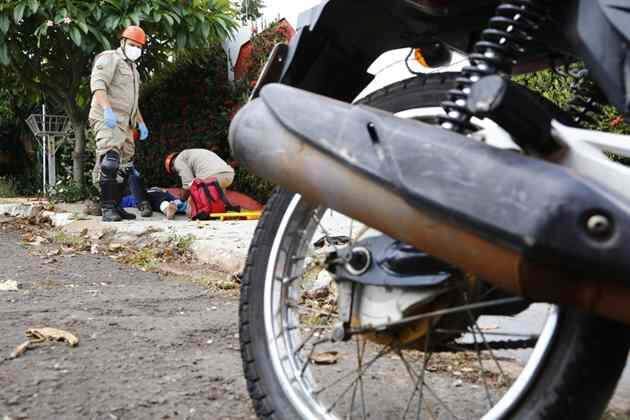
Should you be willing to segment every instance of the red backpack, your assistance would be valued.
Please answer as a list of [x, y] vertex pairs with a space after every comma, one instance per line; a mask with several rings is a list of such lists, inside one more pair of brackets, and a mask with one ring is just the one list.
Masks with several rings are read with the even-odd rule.
[[192, 220], [209, 220], [212, 213], [224, 213], [227, 211], [237, 211], [241, 210], [237, 206], [233, 206], [228, 200], [222, 188], [216, 180], [205, 181], [198, 179], [194, 179], [190, 188], [190, 197], [188, 201], [188, 209], [187, 213]]

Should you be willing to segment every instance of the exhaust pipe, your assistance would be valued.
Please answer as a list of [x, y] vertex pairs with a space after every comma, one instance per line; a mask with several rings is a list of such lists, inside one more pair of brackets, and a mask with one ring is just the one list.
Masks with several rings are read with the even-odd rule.
[[397, 118], [378, 110], [353, 106], [282, 85], [269, 85], [262, 90], [261, 97], [244, 107], [231, 123], [229, 140], [233, 152], [242, 164], [260, 176], [304, 196], [307, 200], [325, 205], [471, 273], [506, 291], [535, 300], [572, 305], [630, 324], [630, 289], [626, 280], [630, 270], [630, 222], [628, 208], [605, 190], [554, 165], [507, 151], [497, 150], [433, 126]]

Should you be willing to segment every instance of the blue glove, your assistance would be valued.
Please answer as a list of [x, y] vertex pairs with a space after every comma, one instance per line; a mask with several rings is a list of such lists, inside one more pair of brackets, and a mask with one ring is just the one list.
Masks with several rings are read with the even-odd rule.
[[104, 113], [105, 123], [106, 127], [111, 129], [117, 126], [117, 115], [113, 112], [112, 108], [109, 107], [104, 109]]
[[140, 135], [140, 140], [144, 140], [143, 141], [147, 139], [149, 135], [149, 131], [145, 123], [143, 122], [142, 121], [139, 125]]

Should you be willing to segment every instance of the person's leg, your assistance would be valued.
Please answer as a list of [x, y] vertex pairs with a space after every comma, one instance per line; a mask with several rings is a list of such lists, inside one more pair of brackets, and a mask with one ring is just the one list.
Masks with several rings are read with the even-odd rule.
[[175, 215], [177, 212], [177, 206], [175, 202], [173, 201], [163, 201], [160, 205], [160, 209], [163, 214], [165, 214], [166, 218], [169, 219], [173, 219]]
[[102, 220], [106, 222], [116, 222], [122, 220], [122, 217], [118, 211], [117, 204], [120, 199], [120, 189], [116, 179], [120, 161], [119, 153], [113, 149], [101, 156], [100, 169], [100, 177], [99, 182], [101, 193], [101, 202]]
[[159, 189], [155, 188], [151, 188], [147, 193], [150, 204], [153, 210], [160, 211], [160, 207], [163, 202], [167, 202], [171, 201], [170, 199], [171, 195]]
[[[133, 158], [135, 151], [135, 146], [133, 142], [133, 137], [130, 127], [125, 128], [116, 127], [115, 132], [115, 136], [120, 136], [121, 148], [121, 167], [119, 171], [119, 177], [121, 196], [122, 198], [122, 193], [129, 185], [128, 181], [132, 173], [134, 167], [133, 162]], [[136, 219], [136, 216], [124, 210], [119, 200], [117, 203], [117, 210], [123, 219], [130, 220]]]
[[219, 184], [221, 188], [226, 189], [230, 186], [232, 185], [234, 178], [234, 173], [230, 172], [224, 172], [222, 173], [216, 174], [215, 176], [204, 179], [205, 181], [209, 180], [216, 179]]
[[114, 130], [106, 127], [102, 121], [91, 120], [90, 123], [96, 138], [96, 161], [93, 173], [93, 181], [99, 186], [101, 206], [102, 220], [108, 222], [116, 222], [122, 219], [116, 208], [116, 203], [120, 200], [117, 179], [120, 163], [120, 152], [119, 145], [114, 135]]
[[137, 203], [138, 203], [137, 208], [140, 210], [142, 217], [152, 217], [152, 206], [149, 200], [144, 182], [138, 170], [133, 166], [130, 171], [128, 182], [131, 193], [134, 197]]

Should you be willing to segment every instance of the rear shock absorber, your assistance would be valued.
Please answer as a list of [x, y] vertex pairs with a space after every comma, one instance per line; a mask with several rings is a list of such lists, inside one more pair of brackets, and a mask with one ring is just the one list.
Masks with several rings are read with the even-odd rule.
[[494, 17], [490, 19], [488, 28], [481, 33], [480, 40], [476, 42], [473, 48], [473, 52], [469, 55], [470, 65], [463, 69], [460, 76], [456, 80], [456, 88], [449, 91], [447, 99], [441, 104], [447, 114], [440, 118], [440, 123], [443, 128], [458, 132], [463, 132], [473, 129], [469, 121], [473, 115], [467, 106], [467, 100], [471, 90], [471, 86], [483, 77], [501, 73], [510, 74], [517, 57], [525, 51], [528, 44], [534, 39], [534, 35], [542, 25], [547, 17], [548, 5], [549, 0], [509, 0], [501, 3], [497, 8]]

